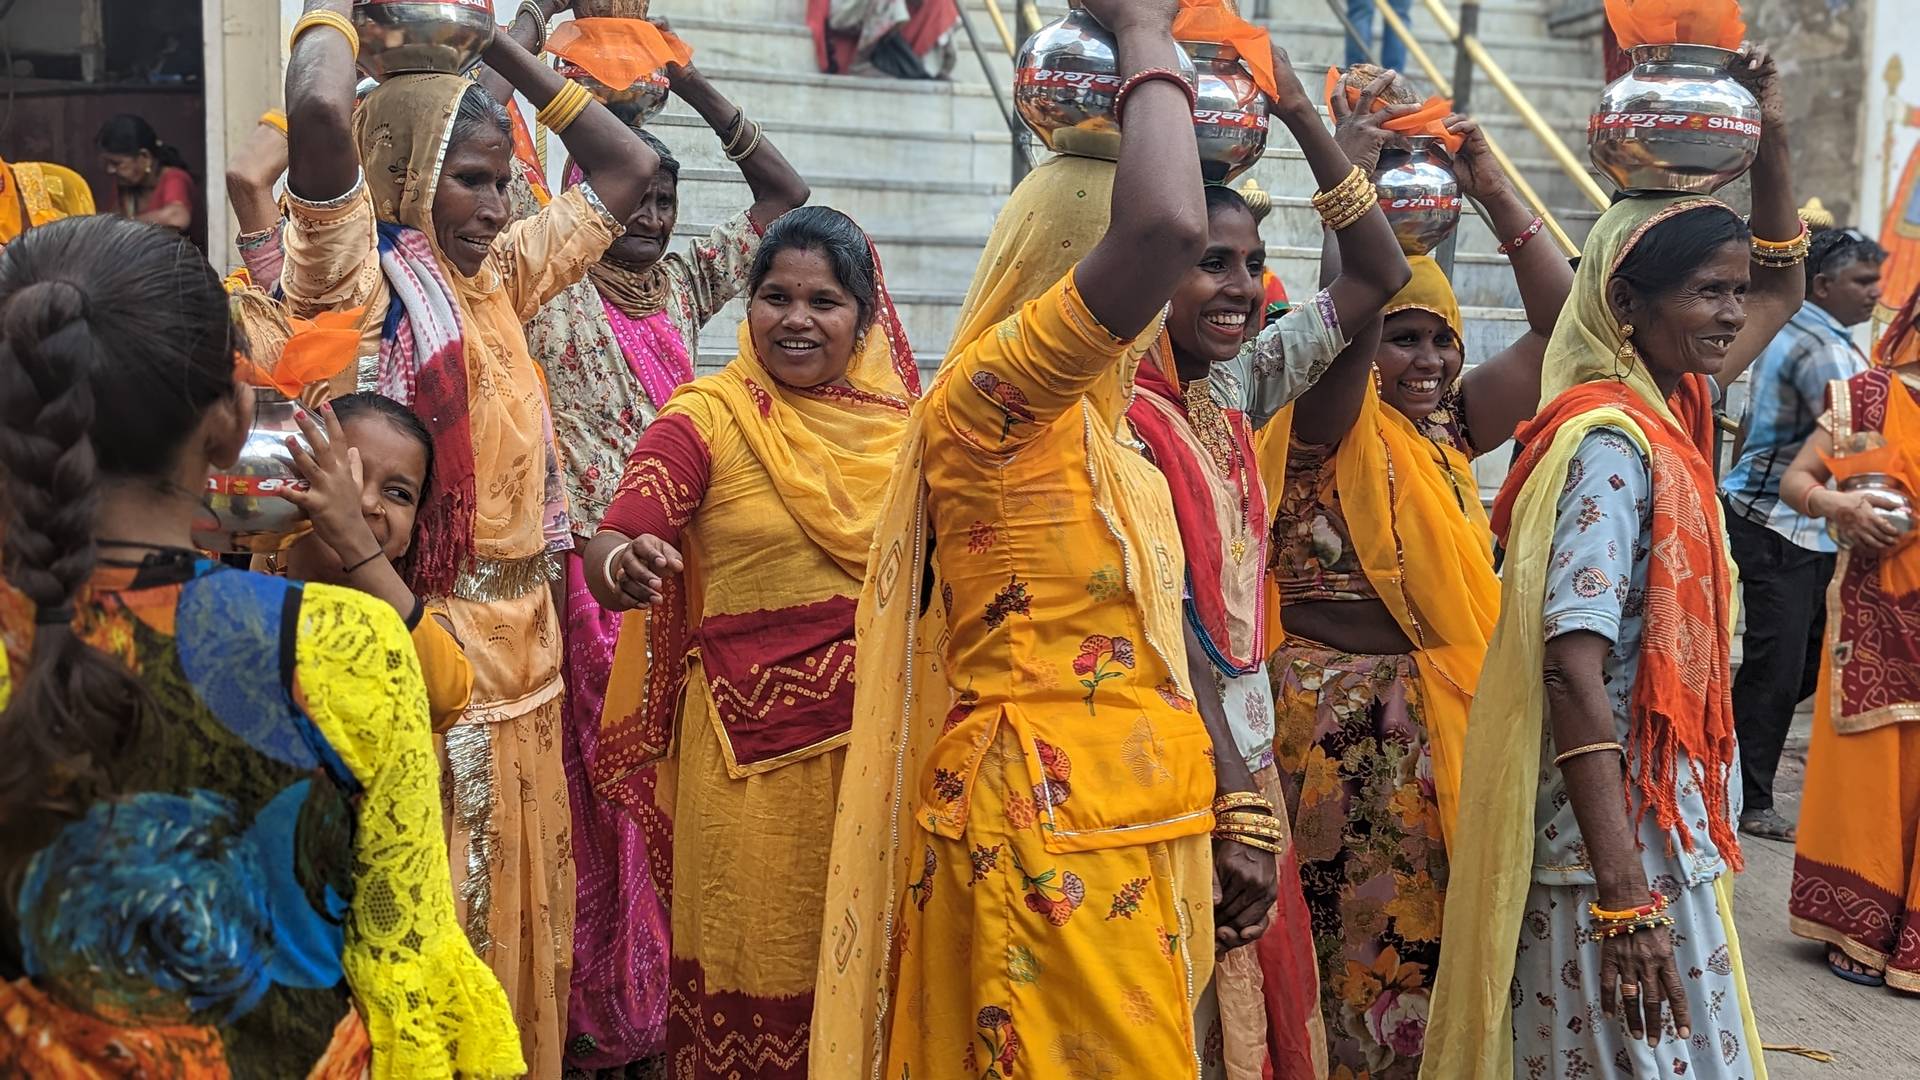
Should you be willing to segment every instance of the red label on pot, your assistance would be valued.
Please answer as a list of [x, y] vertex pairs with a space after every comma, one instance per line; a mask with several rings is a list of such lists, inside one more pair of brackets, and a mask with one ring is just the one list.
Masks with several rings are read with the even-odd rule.
[[1237, 127], [1249, 130], [1268, 130], [1270, 126], [1270, 118], [1264, 115], [1258, 115], [1240, 110], [1213, 110], [1195, 109], [1193, 115], [1195, 124], [1201, 126]]
[[1044, 69], [1019, 72], [1015, 85], [1021, 88], [1034, 87], [1056, 89], [1096, 90], [1115, 92], [1122, 86], [1122, 81], [1116, 76], [1086, 72]]
[[1403, 213], [1445, 211], [1451, 212], [1460, 210], [1461, 200], [1457, 195], [1425, 195], [1385, 198], [1379, 199], [1379, 206], [1384, 213]]
[[1594, 114], [1590, 119], [1589, 134], [1626, 129], [1639, 130], [1694, 131], [1728, 134], [1758, 140], [1762, 133], [1762, 124], [1758, 121], [1730, 115], [1671, 112], [1608, 112]]
[[485, 12], [492, 18], [492, 6], [489, 0], [354, 0], [354, 7], [369, 7], [390, 4], [433, 4], [460, 7]]
[[208, 477], [206, 494], [239, 497], [279, 497], [288, 491], [304, 491], [310, 486], [303, 480], [280, 478], [216, 475]]

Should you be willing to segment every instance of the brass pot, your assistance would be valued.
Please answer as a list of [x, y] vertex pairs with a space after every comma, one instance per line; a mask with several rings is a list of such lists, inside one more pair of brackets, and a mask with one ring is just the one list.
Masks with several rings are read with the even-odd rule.
[[376, 79], [383, 80], [395, 75], [415, 73], [463, 74], [476, 65], [496, 32], [489, 0], [354, 0], [351, 16], [361, 39], [360, 66]]
[[671, 92], [671, 85], [664, 68], [645, 74], [626, 88], [616, 89], [600, 81], [577, 65], [556, 57], [554, 63], [555, 71], [571, 81], [577, 82], [587, 89], [602, 103], [609, 107], [624, 106], [632, 108], [635, 114], [632, 122], [644, 125], [664, 110]]

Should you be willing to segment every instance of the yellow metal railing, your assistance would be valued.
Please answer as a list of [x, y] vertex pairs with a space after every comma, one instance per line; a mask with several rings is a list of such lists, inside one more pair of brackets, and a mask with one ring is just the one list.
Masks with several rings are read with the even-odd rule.
[[[1542, 220], [1564, 253], [1570, 256], [1577, 255], [1580, 251], [1559, 223], [1546, 202], [1523, 176], [1492, 134], [1483, 125], [1482, 130], [1490, 150], [1521, 196]], [[1389, 30], [1401, 39], [1408, 52], [1423, 69], [1437, 92], [1444, 97], [1453, 97], [1452, 84], [1441, 72], [1428, 53], [1415, 39], [1409, 26], [1392, 8], [1387, 0], [1375, 0], [1376, 7], [1382, 15]]]
[[1014, 36], [996, 0], [985, 0], [985, 5], [987, 12], [1007, 50], [1010, 57], [1017, 54]]
[[1605, 210], [1610, 204], [1609, 199], [1589, 173], [1585, 164], [1578, 159], [1492, 57], [1475, 35], [1462, 35], [1458, 22], [1439, 0], [1423, 0], [1444, 33], [1456, 41], [1474, 63], [1501, 92], [1526, 124], [1547, 148], [1563, 170], [1598, 209]]

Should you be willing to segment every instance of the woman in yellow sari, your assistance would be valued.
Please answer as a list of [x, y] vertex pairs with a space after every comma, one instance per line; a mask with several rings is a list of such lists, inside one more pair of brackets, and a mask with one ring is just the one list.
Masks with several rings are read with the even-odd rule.
[[1828, 597], [1828, 624], [1803, 796], [1789, 909], [1793, 933], [1827, 944], [1827, 962], [1836, 975], [1851, 982], [1920, 994], [1920, 546], [1874, 510], [1876, 497], [1867, 492], [1828, 489], [1827, 481], [1871, 472], [1893, 475], [1909, 493], [1920, 493], [1920, 305], [1918, 294], [1906, 302], [1881, 342], [1876, 368], [1831, 386], [1828, 412], [1781, 482], [1782, 499], [1810, 516], [1826, 518], [1844, 543]]
[[1800, 306], [1806, 236], [1794, 210], [1780, 94], [1771, 62], [1757, 49], [1734, 61], [1767, 115], [1753, 182], [1753, 230], [1723, 202], [1695, 195], [1623, 198], [1596, 222], [1548, 350], [1540, 414], [1516, 433], [1525, 448], [1496, 501], [1492, 525], [1506, 544], [1502, 607], [1468, 725], [1439, 971], [1420, 1075], [1438, 1080], [1506, 1080], [1517, 1075], [1619, 1075], [1641, 1080], [1764, 1080], [1765, 1071], [1728, 902], [1740, 861], [1730, 662], [1735, 584], [1713, 469], [1713, 403]]
[[615, 612], [646, 605], [647, 619], [626, 619], [608, 688], [594, 779], [599, 793], [639, 813], [662, 812], [671, 819], [671, 850], [650, 852], [671, 862], [671, 953], [666, 1030], [668, 1075], [804, 1080], [820, 942], [828, 849], [854, 700], [854, 616], [879, 503], [919, 387], [917, 370], [865, 234], [838, 210], [812, 206], [791, 211], [767, 230], [750, 271], [739, 355], [721, 372], [685, 385], [641, 436], [617, 495], [584, 557], [587, 584], [600, 604]]
[[310, 0], [296, 33], [288, 69], [289, 169], [282, 286], [293, 315], [366, 307], [359, 369], [343, 373], [334, 389], [375, 390], [412, 408], [428, 426], [435, 448], [429, 498], [420, 508], [409, 570], [411, 591], [444, 605], [475, 670], [470, 704], [444, 738], [454, 883], [467, 932], [508, 991], [533, 1075], [560, 1076], [571, 960], [574, 891], [569, 810], [559, 741], [562, 706], [560, 633], [550, 585], [571, 535], [543, 389], [521, 327], [548, 299], [582, 278], [618, 234], [651, 183], [656, 157], [626, 126], [503, 34], [495, 37], [483, 58], [536, 105], [594, 179], [553, 200], [539, 215], [509, 225], [505, 192], [515, 169], [507, 115], [480, 86], [457, 76], [411, 75], [387, 79], [355, 108], [356, 73], [345, 0]]
[[34, 162], [9, 163], [0, 158], [0, 250], [28, 229], [67, 217], [94, 214], [95, 206], [89, 186], [77, 172], [57, 164]]
[[[1530, 327], [1516, 342], [1463, 373], [1466, 342], [1457, 298], [1436, 261], [1413, 257], [1411, 279], [1333, 367], [1267, 435], [1268, 482], [1276, 503], [1271, 560], [1276, 609], [1283, 617], [1271, 663], [1278, 757], [1296, 824], [1304, 891], [1313, 922], [1324, 1016], [1334, 1067], [1356, 1077], [1411, 1077], [1418, 1069], [1430, 990], [1440, 951], [1440, 916], [1447, 877], [1446, 836], [1454, 815], [1466, 718], [1498, 606], [1491, 538], [1470, 459], [1501, 446], [1536, 407], [1546, 342], [1571, 286], [1572, 272], [1508, 181], [1473, 121], [1455, 115], [1446, 122], [1463, 143], [1455, 159], [1462, 192], [1479, 204], [1510, 258]], [[1381, 124], [1412, 106], [1373, 111], [1372, 99], [1394, 76], [1382, 75], [1350, 111], [1344, 94], [1332, 98], [1341, 139], [1359, 165], [1373, 169], [1389, 132]]]
[[[1211, 757], [1240, 753], [1211, 735], [1194, 704], [1181, 617], [1182, 543], [1165, 476], [1144, 459], [1124, 420], [1140, 357], [1160, 338], [1159, 313], [1205, 250], [1208, 229], [1187, 87], [1173, 74], [1172, 1], [1108, 0], [1086, 6], [1114, 31], [1124, 80], [1117, 107], [1125, 119], [1118, 164], [1059, 157], [1029, 175], [998, 219], [942, 376], [917, 412], [881, 516], [861, 612], [855, 731], [835, 834], [812, 1057], [814, 1076], [1197, 1076], [1194, 1003], [1211, 978], [1215, 953], [1259, 938], [1274, 888], [1245, 872], [1249, 859], [1222, 859], [1214, 891], [1209, 839], [1219, 781]], [[1287, 80], [1277, 108], [1329, 189], [1352, 174], [1296, 80]], [[1397, 283], [1351, 280], [1302, 313], [1302, 333], [1338, 338], [1331, 311], [1374, 310]], [[1286, 356], [1266, 338], [1256, 365], [1297, 394], [1343, 342]], [[1341, 224], [1385, 229], [1361, 176]], [[1231, 807], [1259, 805], [1245, 790], [1226, 793]]]

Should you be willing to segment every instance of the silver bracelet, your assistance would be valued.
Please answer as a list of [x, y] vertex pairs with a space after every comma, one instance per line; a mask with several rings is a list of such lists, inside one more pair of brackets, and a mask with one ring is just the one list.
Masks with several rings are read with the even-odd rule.
[[534, 0], [522, 0], [515, 17], [522, 14], [532, 18], [536, 32], [536, 39], [528, 51], [537, 57], [543, 52], [550, 35], [550, 25], [544, 5]]

